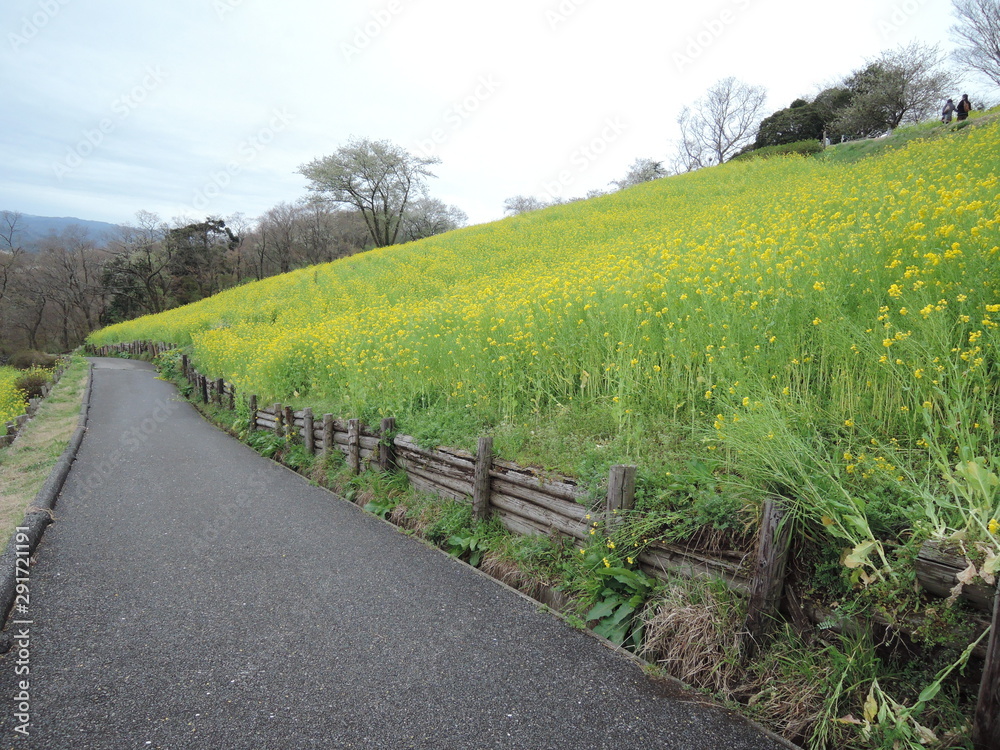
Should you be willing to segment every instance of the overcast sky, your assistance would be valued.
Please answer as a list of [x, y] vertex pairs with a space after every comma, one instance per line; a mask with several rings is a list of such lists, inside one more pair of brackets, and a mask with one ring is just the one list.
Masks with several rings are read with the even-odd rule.
[[465, 210], [473, 224], [502, 217], [504, 199], [516, 195], [576, 197], [620, 179], [638, 156], [668, 160], [677, 134], [677, 112], [720, 78], [731, 75], [767, 88], [770, 113], [841, 78], [885, 49], [915, 40], [949, 47], [950, 0], [839, 0], [829, 3], [782, 0], [504, 0], [168, 0], [5, 0], [0, 11], [0, 170], [0, 209], [122, 223], [144, 209], [169, 220], [241, 213], [254, 218], [281, 201], [294, 202], [307, 192], [298, 166], [334, 151], [352, 136], [391, 140], [413, 152], [440, 156], [430, 194]]

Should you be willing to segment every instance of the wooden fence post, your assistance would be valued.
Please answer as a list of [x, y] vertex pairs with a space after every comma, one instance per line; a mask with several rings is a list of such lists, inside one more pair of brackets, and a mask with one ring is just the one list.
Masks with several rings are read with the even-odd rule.
[[1000, 584], [998, 584], [997, 595], [994, 600], [992, 621], [986, 658], [984, 664], [977, 706], [975, 711], [972, 737], [975, 750], [1000, 750]]
[[223, 378], [218, 378], [215, 382], [215, 389], [214, 400], [217, 405], [222, 406], [224, 393], [225, 384]]
[[251, 431], [256, 431], [257, 427], [258, 400], [256, 394], [251, 394], [249, 401], [250, 422], [249, 429]]
[[395, 419], [391, 417], [381, 419], [378, 463], [380, 471], [385, 472], [391, 471], [395, 465], [395, 454], [393, 440], [395, 429]]
[[185, 379], [189, 378], [189, 360], [187, 355], [182, 355], [181, 364], [182, 374]]
[[285, 434], [286, 438], [290, 438], [294, 441], [297, 437], [295, 425], [294, 409], [290, 406], [285, 406], [284, 409]]
[[315, 455], [314, 420], [312, 409], [308, 407], [304, 409], [303, 419], [304, 447], [308, 455]]
[[202, 399], [204, 404], [209, 404], [208, 383], [207, 376], [199, 376], [200, 386]]
[[352, 473], [356, 475], [360, 473], [360, 468], [361, 464], [360, 457], [360, 419], [350, 419], [348, 422], [348, 462]]
[[235, 411], [236, 407], [236, 390], [235, 385], [231, 384], [229, 386], [229, 401], [228, 405], [229, 409]]
[[491, 482], [490, 473], [493, 462], [492, 436], [481, 436], [478, 441], [474, 473], [473, 492], [473, 520], [477, 521], [486, 520], [490, 514], [490, 502]]
[[744, 631], [741, 637], [744, 658], [749, 659], [764, 642], [778, 612], [784, 585], [786, 566], [790, 543], [791, 523], [781, 523], [786, 514], [785, 505], [779, 500], [768, 498], [764, 504], [758, 540], [756, 560], [750, 593]]
[[636, 466], [632, 465], [615, 465], [610, 468], [605, 520], [606, 531], [610, 531], [614, 524], [615, 517], [619, 511], [634, 509]]
[[324, 456], [328, 456], [334, 447], [334, 418], [332, 414], [327, 413], [323, 415], [323, 422], [322, 451]]
[[275, 422], [274, 427], [274, 433], [278, 436], [283, 436], [284, 432], [284, 412], [281, 404], [276, 402], [273, 406]]

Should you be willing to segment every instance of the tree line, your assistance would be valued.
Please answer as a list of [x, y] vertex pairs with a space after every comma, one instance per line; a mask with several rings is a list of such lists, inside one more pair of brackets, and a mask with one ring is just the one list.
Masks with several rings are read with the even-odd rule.
[[[134, 221], [117, 226], [106, 239], [97, 240], [75, 225], [33, 244], [22, 241], [25, 223], [18, 212], [0, 211], [0, 365], [25, 350], [53, 352], [69, 351], [79, 345], [90, 332], [100, 327], [194, 302], [236, 285], [355, 254], [376, 245], [361, 213], [323, 200], [307, 199], [294, 203], [280, 203], [252, 222], [240, 213], [229, 217], [207, 216], [203, 221], [167, 223], [154, 213], [139, 211]], [[395, 236], [399, 242], [455, 228], [463, 215], [429, 198], [416, 199]]]

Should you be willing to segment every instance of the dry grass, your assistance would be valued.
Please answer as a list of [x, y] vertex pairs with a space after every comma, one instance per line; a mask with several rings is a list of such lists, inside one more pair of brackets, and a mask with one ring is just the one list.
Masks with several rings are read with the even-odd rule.
[[826, 689], [829, 684], [831, 668], [828, 660], [817, 658], [817, 652], [796, 641], [790, 633], [783, 638], [778, 635], [770, 648], [747, 666], [741, 660], [739, 641], [744, 611], [739, 599], [692, 582], [684, 582], [671, 587], [647, 607], [645, 618], [646, 640], [641, 656], [659, 665], [671, 675], [690, 685], [710, 691], [723, 700], [738, 702], [748, 707], [751, 715], [792, 742], [804, 742], [823, 713]]
[[26, 425], [13, 445], [0, 451], [0, 539], [7, 540], [18, 525], [65, 448], [76, 429], [87, 375], [87, 363], [82, 357], [76, 357], [48, 398], [43, 402], [34, 418]]
[[726, 694], [737, 680], [739, 671], [738, 644], [742, 608], [734, 607], [732, 601], [721, 601], [719, 596], [707, 588], [695, 592], [690, 586], [678, 585], [666, 589], [665, 593], [647, 607], [645, 618], [645, 642], [640, 656], [661, 666], [671, 675], [692, 686], [708, 689], [716, 693]]

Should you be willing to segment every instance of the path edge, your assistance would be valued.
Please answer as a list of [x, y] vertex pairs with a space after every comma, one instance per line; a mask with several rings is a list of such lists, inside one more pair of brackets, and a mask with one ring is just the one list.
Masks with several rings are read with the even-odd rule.
[[[22, 524], [16, 528], [8, 542], [0, 560], [0, 622], [5, 630], [17, 594], [18, 558], [31, 557], [40, 542], [45, 529], [53, 519], [53, 509], [86, 433], [93, 382], [94, 365], [90, 361], [77, 427], [64, 451], [26, 512]], [[8, 636], [4, 633], [0, 638], [0, 653], [7, 652], [9, 645]]]

